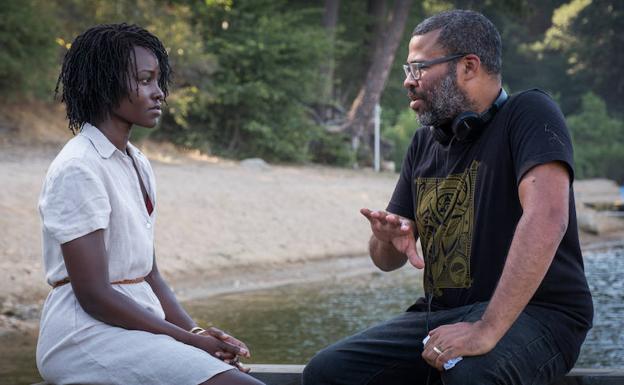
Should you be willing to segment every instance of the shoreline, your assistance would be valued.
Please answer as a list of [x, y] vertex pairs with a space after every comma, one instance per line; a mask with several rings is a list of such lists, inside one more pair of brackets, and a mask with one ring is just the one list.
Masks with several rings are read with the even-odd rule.
[[[222, 269], [217, 273], [198, 272], [194, 274], [181, 275], [172, 279], [166, 278], [177, 298], [182, 303], [223, 295], [252, 292], [272, 289], [290, 285], [306, 284], [383, 273], [374, 266], [368, 255], [354, 255], [327, 256], [306, 261], [290, 261], [262, 266], [256, 265], [233, 267]], [[17, 308], [22, 308], [13, 315], [0, 314], [0, 336], [6, 336], [14, 334], [24, 334], [31, 335], [37, 332], [42, 302], [34, 303], [16, 303]], [[591, 236], [592, 240], [582, 244], [583, 252], [593, 252], [624, 247], [624, 232], [615, 232], [601, 237]], [[400, 269], [411, 268], [408, 264]]]
[[[291, 284], [319, 281], [333, 277], [344, 277], [378, 272], [366, 254], [371, 226], [358, 212], [361, 207], [384, 208], [394, 188], [398, 174], [336, 168], [313, 165], [270, 165], [261, 161], [241, 162], [210, 157], [191, 151], [185, 152], [168, 144], [141, 143], [141, 149], [150, 159], [156, 176], [158, 217], [156, 225], [156, 247], [159, 269], [181, 301], [230, 293], [261, 290]], [[42, 305], [50, 289], [45, 282], [41, 257], [41, 234], [37, 200], [46, 169], [62, 144], [19, 144], [0, 141], [0, 206], [0, 314], [0, 334], [36, 329]], [[619, 189], [611, 182], [602, 180], [574, 181], [579, 225], [595, 233], [579, 232], [583, 251], [624, 245], [624, 221], [602, 216], [579, 202], [612, 201], [619, 196]]]

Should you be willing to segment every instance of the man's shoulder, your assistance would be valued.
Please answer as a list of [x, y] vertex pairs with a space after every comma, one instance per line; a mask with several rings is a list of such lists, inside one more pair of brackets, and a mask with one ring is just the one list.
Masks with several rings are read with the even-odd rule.
[[559, 120], [563, 118], [561, 110], [556, 101], [546, 92], [540, 89], [535, 88], [518, 92], [511, 95], [508, 101], [501, 110], [502, 115], [508, 116], [510, 120], [516, 122], [521, 121], [525, 121], [527, 118], [531, 120], [538, 118]]
[[557, 104], [551, 95], [545, 91], [537, 88], [533, 88], [517, 92], [511, 95], [509, 99], [509, 104], [513, 106], [553, 106], [557, 107]]

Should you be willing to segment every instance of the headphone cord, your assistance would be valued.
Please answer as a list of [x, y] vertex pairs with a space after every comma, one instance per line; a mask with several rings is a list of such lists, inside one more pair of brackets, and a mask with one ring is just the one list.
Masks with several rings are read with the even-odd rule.
[[450, 141], [446, 156], [445, 163], [445, 170], [444, 170], [447, 175], [447, 177], [450, 173], [448, 170], [448, 164], [452, 147], [453, 142], [456, 140], [456, 136], [453, 136]]
[[[426, 293], [425, 293], [427, 305], [427, 310], [425, 322], [426, 331], [426, 335], [429, 335], [430, 327], [429, 323], [431, 312], [431, 306], [433, 297], [433, 293], [428, 291], [433, 290], [433, 281], [432, 272], [430, 268], [425, 270], [430, 274], [425, 274], [425, 279], [429, 279], [428, 286], [429, 284], [429, 290], [425, 289]], [[453, 142], [457, 139], [454, 135], [450, 141], [446, 156], [444, 173], [448, 176], [450, 173], [448, 169], [448, 164], [451, 150]], [[435, 201], [437, 206], [438, 198], [438, 178], [439, 177], [435, 176]], [[428, 366], [426, 384], [426, 385], [430, 385], [430, 379], [432, 367]], [[438, 162], [438, 157], [439, 149], [436, 145], [435, 152], [435, 163], [437, 168]]]
[[[426, 293], [427, 309], [425, 327], [426, 325], [426, 335], [428, 335], [430, 330], [429, 329], [429, 321], [431, 310], [431, 305], [433, 296], [432, 293]], [[426, 385], [430, 385], [430, 379], [432, 367], [428, 366], [427, 374]]]

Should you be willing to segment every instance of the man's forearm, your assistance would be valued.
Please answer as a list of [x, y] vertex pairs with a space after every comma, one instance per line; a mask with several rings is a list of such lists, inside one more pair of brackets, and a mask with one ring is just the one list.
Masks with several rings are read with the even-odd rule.
[[552, 261], [558, 246], [566, 230], [567, 224], [567, 216], [558, 216], [561, 220], [554, 220], [552, 216], [544, 215], [543, 213], [535, 214], [526, 213], [520, 218], [499, 283], [482, 318], [488, 330], [492, 332], [497, 342], [504, 335], [527, 305], [542, 281]]
[[376, 266], [383, 271], [391, 271], [401, 267], [407, 262], [407, 257], [405, 254], [400, 252], [389, 242], [382, 241], [372, 235], [369, 242], [369, 251], [371, 258]]

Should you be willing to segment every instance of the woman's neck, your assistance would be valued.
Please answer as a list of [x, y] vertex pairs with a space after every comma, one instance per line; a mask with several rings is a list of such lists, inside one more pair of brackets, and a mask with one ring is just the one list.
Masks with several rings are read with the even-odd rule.
[[96, 126], [107, 138], [114, 146], [124, 153], [126, 153], [126, 149], [130, 134], [131, 128], [131, 124], [124, 124], [120, 122], [116, 122], [111, 119], [108, 119], [100, 123], [96, 124]]

